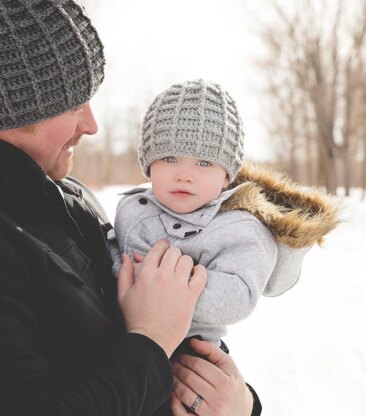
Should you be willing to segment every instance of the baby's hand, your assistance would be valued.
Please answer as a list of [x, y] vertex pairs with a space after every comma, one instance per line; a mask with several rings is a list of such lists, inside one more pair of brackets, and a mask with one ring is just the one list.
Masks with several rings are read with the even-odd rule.
[[136, 280], [139, 276], [141, 272], [142, 264], [145, 257], [145, 255], [143, 255], [140, 253], [135, 252], [134, 254], [133, 252], [133, 257], [136, 262], [133, 263], [133, 269], [134, 277]]
[[142, 263], [145, 258], [145, 255], [142, 254], [137, 252], [135, 252], [134, 251], [133, 256], [137, 263]]

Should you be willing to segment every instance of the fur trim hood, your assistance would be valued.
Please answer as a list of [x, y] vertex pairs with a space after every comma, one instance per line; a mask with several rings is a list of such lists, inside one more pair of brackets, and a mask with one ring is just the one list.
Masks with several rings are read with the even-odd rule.
[[276, 296], [291, 288], [298, 280], [301, 270], [302, 261], [306, 253], [314, 243], [322, 244], [324, 236], [335, 228], [339, 222], [339, 205], [330, 195], [322, 193], [318, 190], [300, 186], [284, 176], [257, 165], [246, 164], [239, 172], [233, 182], [229, 185], [229, 189], [237, 188], [233, 195], [222, 204], [221, 208], [222, 212], [235, 209], [241, 209], [250, 212], [269, 228], [277, 242], [279, 251], [276, 266], [264, 292], [268, 296]]

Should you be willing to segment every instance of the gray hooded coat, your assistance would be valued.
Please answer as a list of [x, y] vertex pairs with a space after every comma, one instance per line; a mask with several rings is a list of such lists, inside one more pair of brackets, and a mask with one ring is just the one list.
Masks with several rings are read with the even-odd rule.
[[[200, 335], [205, 339], [216, 342], [226, 333], [226, 325], [235, 323], [247, 317], [253, 310], [261, 294], [269, 296], [277, 296], [292, 287], [299, 279], [303, 259], [307, 251], [337, 224], [337, 206], [327, 197], [314, 190], [306, 190], [288, 180], [277, 176], [262, 169], [246, 166], [238, 174], [230, 189], [222, 192], [219, 198], [188, 214], [175, 213], [157, 201], [151, 189], [135, 188], [127, 192], [118, 204], [115, 223], [115, 235], [113, 229], [109, 235], [115, 274], [120, 266], [120, 252], [124, 252], [131, 256], [134, 252], [145, 254], [159, 238], [166, 238], [173, 245], [181, 249], [182, 253], [191, 256], [195, 264], [203, 264], [208, 272], [208, 281], [199, 299], [188, 336]], [[119, 249], [116, 248], [116, 234]]]

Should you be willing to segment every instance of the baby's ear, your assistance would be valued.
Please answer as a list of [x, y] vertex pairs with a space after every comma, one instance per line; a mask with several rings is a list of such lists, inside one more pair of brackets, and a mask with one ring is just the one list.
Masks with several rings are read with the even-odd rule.
[[226, 188], [229, 184], [229, 178], [227, 174], [223, 184], [223, 188]]

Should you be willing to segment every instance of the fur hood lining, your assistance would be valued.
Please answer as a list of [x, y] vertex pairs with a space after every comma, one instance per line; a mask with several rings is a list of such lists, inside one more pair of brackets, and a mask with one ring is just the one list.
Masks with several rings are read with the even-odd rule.
[[239, 172], [233, 182], [229, 185], [230, 189], [238, 187], [237, 191], [221, 205], [221, 212], [236, 209], [245, 210], [253, 214], [269, 228], [278, 243], [285, 244], [293, 248], [301, 248], [311, 246], [316, 242], [321, 245], [324, 236], [336, 227], [339, 222], [339, 205], [332, 196], [325, 194], [314, 188], [303, 187], [295, 183], [288, 178], [276, 172], [272, 172], [265, 168], [257, 165], [252, 165], [247, 163]]

